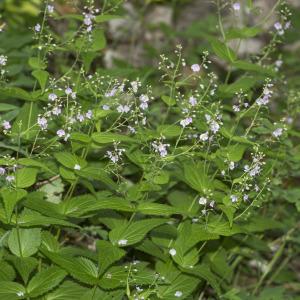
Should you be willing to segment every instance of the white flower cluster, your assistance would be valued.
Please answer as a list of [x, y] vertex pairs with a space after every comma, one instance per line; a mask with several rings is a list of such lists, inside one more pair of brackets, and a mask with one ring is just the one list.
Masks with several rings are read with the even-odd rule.
[[258, 98], [256, 101], [256, 103], [260, 106], [268, 104], [273, 94], [273, 91], [270, 89], [274, 86], [272, 85], [274, 84], [268, 83], [264, 86], [263, 92], [262, 95], [263, 93], [262, 97]]
[[118, 148], [118, 143], [114, 143], [114, 150], [112, 151], [107, 151], [106, 153], [106, 157], [107, 157], [115, 164], [120, 161], [122, 156], [125, 151], [125, 149], [121, 148], [122, 149]]

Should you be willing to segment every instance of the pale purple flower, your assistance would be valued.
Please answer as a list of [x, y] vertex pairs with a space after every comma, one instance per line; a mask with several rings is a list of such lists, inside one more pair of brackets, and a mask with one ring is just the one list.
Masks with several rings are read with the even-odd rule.
[[148, 103], [146, 102], [144, 102], [140, 104], [140, 108], [143, 110], [147, 109], [148, 107]]
[[65, 89], [66, 96], [67, 95], [71, 95], [73, 92], [71, 88], [69, 87]]
[[0, 66], [5, 66], [7, 62], [7, 56], [1, 55], [0, 56]]
[[1, 167], [0, 168], [0, 175], [4, 175], [6, 171], [5, 168]]
[[159, 153], [161, 157], [166, 157], [168, 153], [167, 151], [167, 147], [171, 146], [168, 144], [164, 144], [160, 142], [159, 143], [155, 142], [153, 142], [152, 145], [153, 149], [154, 147], [155, 152]]
[[189, 104], [190, 102], [191, 106], [195, 106], [197, 103], [197, 99], [195, 97], [191, 96], [189, 99]]
[[60, 129], [56, 132], [58, 137], [64, 137], [66, 133], [65, 132], [63, 129]]
[[176, 291], [174, 295], [174, 296], [178, 298], [182, 297], [183, 293], [180, 291]]
[[183, 128], [187, 126], [193, 122], [191, 121], [193, 121], [191, 117], [188, 117], [180, 121], [180, 124]]
[[52, 101], [54, 101], [58, 98], [56, 94], [55, 93], [51, 93], [48, 95], [48, 99]]
[[279, 128], [275, 129], [272, 133], [273, 136], [277, 138], [281, 136], [283, 133], [283, 128]]
[[239, 11], [241, 7], [239, 2], [235, 2], [233, 5], [233, 9], [236, 11]]
[[198, 71], [199, 73], [201, 68], [199, 64], [194, 64], [191, 66], [191, 70], [196, 73], [197, 73]]
[[4, 120], [2, 124], [5, 130], [9, 130], [11, 127], [11, 125], [9, 121]]
[[216, 121], [212, 120], [210, 123], [210, 127], [211, 131], [215, 134], [219, 131], [220, 127], [220, 126]]
[[282, 30], [282, 26], [280, 22], [276, 22], [274, 25], [274, 27], [277, 31]]
[[41, 30], [41, 25], [40, 24], [36, 24], [34, 28], [34, 29], [36, 32], [40, 32]]
[[80, 122], [83, 122], [84, 120], [84, 116], [82, 114], [78, 114], [77, 116], [77, 120]]
[[105, 93], [105, 97], [113, 97], [116, 93], [118, 89], [115, 87], [110, 91]]
[[85, 115], [87, 119], [91, 119], [92, 117], [92, 111], [90, 110], [88, 110]]
[[43, 130], [47, 129], [48, 123], [46, 118], [44, 117], [38, 117], [37, 124], [38, 122], [38, 124], [41, 128]]
[[103, 105], [102, 108], [104, 110], [109, 110], [111, 108], [107, 105]]

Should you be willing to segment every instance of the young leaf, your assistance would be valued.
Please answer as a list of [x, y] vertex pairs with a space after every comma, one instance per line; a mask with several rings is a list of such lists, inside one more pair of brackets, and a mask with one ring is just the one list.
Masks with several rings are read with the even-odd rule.
[[220, 58], [226, 61], [231, 62], [235, 61], [237, 57], [236, 56], [235, 52], [225, 44], [216, 39], [210, 39], [210, 42], [213, 50], [216, 55]]
[[161, 97], [164, 102], [169, 106], [174, 106], [176, 104], [176, 100], [170, 97], [171, 96], [164, 95]]
[[44, 91], [48, 80], [49, 74], [47, 71], [41, 70], [36, 70], [32, 72], [32, 75], [37, 79], [42, 90], [43, 93]]

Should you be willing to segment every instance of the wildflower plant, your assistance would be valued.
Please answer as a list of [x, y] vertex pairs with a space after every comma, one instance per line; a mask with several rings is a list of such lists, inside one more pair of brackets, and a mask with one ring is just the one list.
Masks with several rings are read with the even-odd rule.
[[[283, 227], [279, 222], [258, 212], [273, 198], [274, 175], [286, 150], [287, 137], [291, 128], [289, 106], [283, 115], [274, 120], [270, 108], [280, 94], [280, 62], [274, 54], [291, 24], [289, 20], [290, 14], [284, 2], [279, 0], [273, 11], [278, 20], [269, 30], [270, 42], [257, 55], [247, 58], [238, 56], [238, 49], [232, 49], [230, 41], [242, 41], [262, 33], [261, 23], [254, 27], [226, 28], [222, 13], [229, 9], [232, 18], [238, 18], [238, 14], [250, 9], [243, 1], [238, 2], [215, 0], [220, 34], [208, 36], [209, 51], [204, 51], [192, 58], [185, 58], [183, 46], [177, 45], [173, 54], [162, 54], [155, 70], [156, 82], [151, 84], [144, 78], [106, 75], [95, 66], [106, 44], [105, 23], [119, 16], [113, 12], [120, 6], [121, 1], [105, 1], [102, 8], [90, 1], [83, 8], [76, 7], [71, 15], [65, 15], [56, 10], [56, 2], [46, 1], [35, 25], [30, 28], [33, 37], [28, 64], [31, 74], [30, 86], [20, 88], [6, 69], [10, 64], [10, 52], [0, 54], [1, 136], [0, 180], [1, 212], [1, 238], [2, 270], [0, 284], [0, 293], [4, 299], [200, 299], [245, 299], [243, 295], [253, 299], [264, 283], [264, 276], [255, 287], [240, 291], [233, 288], [232, 282], [239, 280], [234, 273], [251, 254], [249, 243], [259, 243], [258, 233]], [[61, 35], [53, 30], [54, 24], [62, 19], [70, 26]], [[217, 61], [226, 66], [226, 76], [217, 70]]]

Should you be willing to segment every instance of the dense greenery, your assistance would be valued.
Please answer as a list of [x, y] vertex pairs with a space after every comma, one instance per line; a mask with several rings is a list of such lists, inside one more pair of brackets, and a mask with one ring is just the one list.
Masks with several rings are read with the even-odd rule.
[[[193, 1], [153, 1], [128, 1], [137, 12], [131, 15], [121, 1], [12, 1], [1, 1], [0, 36], [0, 205], [1, 239], [0, 300], [24, 299], [63, 300], [86, 299], [231, 299], [300, 299], [299, 264], [300, 157], [299, 132], [299, 58], [292, 50], [299, 37], [299, 11], [280, 0], [266, 12], [261, 11], [253, 1], [214, 0], [210, 5]], [[138, 35], [129, 36], [128, 54], [118, 59], [108, 68], [104, 58], [107, 51], [120, 46], [108, 29], [121, 21], [120, 34], [126, 35], [126, 21], [140, 21], [133, 31], [158, 32], [163, 36], [162, 46], [141, 40], [143, 51], [139, 58], [145, 63], [137, 65], [128, 58], [138, 46]], [[181, 11], [196, 3], [211, 12], [180, 29], [176, 25]], [[173, 23], [147, 24], [147, 11], [154, 7], [167, 8], [173, 11]], [[240, 49], [250, 47], [256, 40], [260, 47], [254, 54]]]

